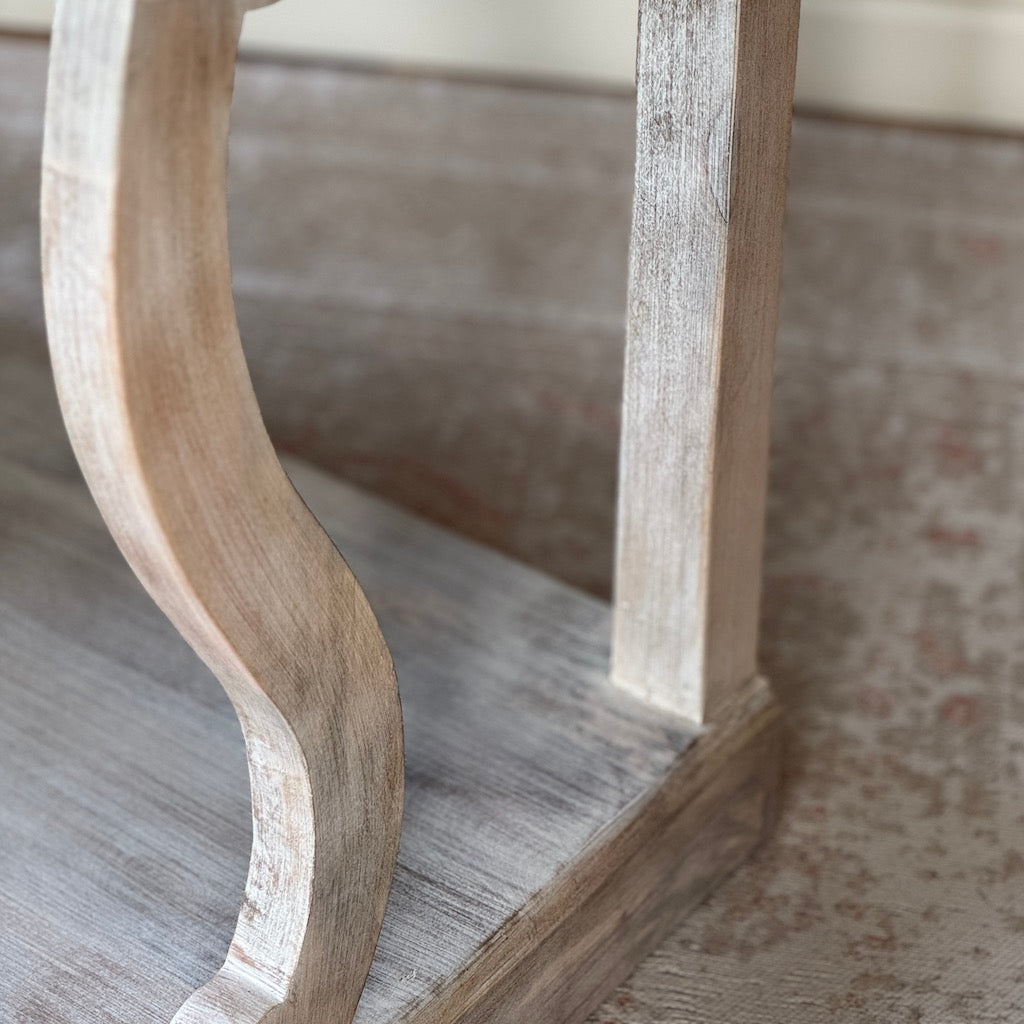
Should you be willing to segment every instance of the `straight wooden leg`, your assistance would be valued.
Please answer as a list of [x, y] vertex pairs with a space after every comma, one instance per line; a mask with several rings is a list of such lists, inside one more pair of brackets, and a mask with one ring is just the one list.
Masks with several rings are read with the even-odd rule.
[[632, 235], [621, 457], [612, 678], [623, 688], [698, 722], [716, 718], [755, 673], [773, 361], [799, 9], [799, 0], [640, 0], [636, 188]]

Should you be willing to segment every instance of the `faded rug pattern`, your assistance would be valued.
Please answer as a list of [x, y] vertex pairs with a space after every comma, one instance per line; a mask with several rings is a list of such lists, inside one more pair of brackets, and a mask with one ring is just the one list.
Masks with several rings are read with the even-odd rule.
[[[592, 1019], [601, 1024], [1015, 1023], [1024, 1019], [1024, 373], [1024, 142], [799, 118], [795, 127], [775, 408], [761, 659], [790, 716], [784, 790], [776, 836], [687, 922]], [[282, 448], [599, 594], [609, 589], [632, 146], [632, 102], [619, 97], [251, 63], [240, 68], [231, 182], [235, 283], [243, 334], [272, 435]], [[37, 191], [45, 49], [36, 42], [0, 41], [0, 382], [33, 397], [33, 420], [3, 419], [0, 450], [50, 472], [73, 472], [48, 378], [38, 280]]]

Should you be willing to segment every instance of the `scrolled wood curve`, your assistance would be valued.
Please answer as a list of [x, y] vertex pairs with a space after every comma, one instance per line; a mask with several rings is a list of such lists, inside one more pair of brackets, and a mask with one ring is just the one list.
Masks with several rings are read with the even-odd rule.
[[241, 721], [248, 755], [254, 821], [253, 850], [242, 910], [225, 964], [177, 1013], [176, 1023], [342, 1024], [352, 1019], [372, 959], [397, 855], [402, 813], [403, 757], [401, 714], [391, 657], [362, 590], [341, 557], [288, 481], [267, 438], [242, 353], [231, 294], [226, 211], [226, 147], [237, 42], [244, 0], [59, 0], [53, 33], [43, 173], [43, 248], [47, 325], [61, 406], [78, 459], [110, 530], [146, 588], [224, 686]]

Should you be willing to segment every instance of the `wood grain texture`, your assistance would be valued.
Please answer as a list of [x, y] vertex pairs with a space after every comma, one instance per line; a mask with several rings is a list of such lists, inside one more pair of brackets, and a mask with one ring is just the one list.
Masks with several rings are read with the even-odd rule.
[[616, 565], [613, 676], [626, 689], [698, 721], [712, 720], [755, 673], [772, 374], [799, 0], [713, 0], [707, 3], [641, 0], [639, 35], [636, 188], [631, 246]]
[[704, 735], [659, 788], [652, 791], [644, 802], [582, 856], [573, 871], [586, 878], [588, 869], [603, 876], [600, 886], [565, 893], [573, 909], [488, 991], [480, 1002], [457, 1019], [433, 1015], [428, 1020], [456, 1019], [462, 1024], [530, 1020], [578, 1024], [655, 949], [684, 916], [751, 855], [752, 850], [774, 825], [781, 736], [779, 712], [764, 682], [758, 678], [722, 717], [718, 731]]
[[[358, 492], [296, 462], [288, 469], [303, 495], [351, 557], [378, 610], [402, 680], [407, 727], [407, 815], [395, 884], [357, 1021], [520, 1020], [520, 1004], [559, 1021], [579, 1019], [690, 904], [756, 842], [774, 785], [774, 706], [761, 689], [728, 721], [697, 738], [679, 721], [626, 695], [607, 681], [609, 612], [607, 605]], [[0, 693], [7, 709], [0, 727], [0, 815], [6, 839], [0, 853], [0, 1019], [22, 1022], [131, 1022], [165, 1018], [224, 952], [245, 873], [248, 819], [242, 743], [236, 722], [203, 670], [122, 564], [81, 486], [0, 461]]]
[[[242, 4], [122, 2], [64, 10], [55, 40], [45, 163], [44, 253], [58, 390], [78, 455], [110, 528], [146, 587], [223, 682], [243, 725], [252, 779], [253, 853], [245, 904], [223, 969], [180, 1010], [177, 1020], [425, 1022], [516, 1019], [526, 1010], [566, 1022], [580, 1019], [760, 835], [774, 785], [774, 706], [760, 683], [721, 697], [717, 729], [698, 740], [683, 720], [638, 703], [607, 682], [608, 610], [563, 595], [548, 603], [550, 581], [390, 519], [367, 500], [347, 500], [315, 476], [302, 484], [307, 498], [353, 530], [345, 543], [395, 570], [405, 616], [423, 618], [410, 659], [427, 696], [420, 706], [426, 745], [408, 764], [409, 789], [422, 797], [416, 822], [410, 813], [400, 870], [372, 969], [370, 962], [396, 848], [401, 788], [401, 722], [387, 648], [356, 581], [282, 473], [262, 428], [238, 342], [229, 284], [222, 180], [233, 62]], [[48, 612], [38, 601], [23, 624], [27, 635]], [[472, 622], [470, 658], [457, 634]], [[199, 341], [199, 358], [186, 358], [182, 346]], [[586, 621], [579, 651], [574, 632]]]
[[52, 45], [43, 174], [43, 261], [48, 329], [59, 398], [75, 451], [112, 534], [148, 591], [221, 681], [236, 710], [246, 739], [252, 794], [252, 853], [244, 899], [224, 965], [178, 1012], [178, 1023], [351, 1020], [369, 968], [397, 855], [402, 807], [402, 725], [393, 665], [375, 618], [352, 573], [288, 481], [266, 435], [241, 351], [231, 295], [225, 196], [226, 145], [236, 46], [244, 4], [231, 0], [69, 0], [58, 5]]

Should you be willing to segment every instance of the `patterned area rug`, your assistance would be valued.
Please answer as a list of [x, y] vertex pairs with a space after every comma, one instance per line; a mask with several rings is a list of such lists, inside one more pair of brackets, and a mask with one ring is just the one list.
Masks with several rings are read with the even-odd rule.
[[[795, 129], [775, 407], [762, 660], [789, 712], [790, 736], [778, 833], [593, 1018], [603, 1024], [767, 1024], [978, 1021], [1014, 1024], [1024, 1018], [1024, 523], [1024, 142], [799, 118]], [[271, 432], [281, 447], [599, 594], [608, 590], [631, 164], [632, 112], [629, 98], [248, 63], [240, 71], [231, 192], [236, 289], [243, 332]], [[53, 472], [73, 472], [47, 375], [38, 280], [36, 203], [45, 48], [10, 39], [0, 45], [0, 389], [22, 400], [0, 406], [0, 450]]]

